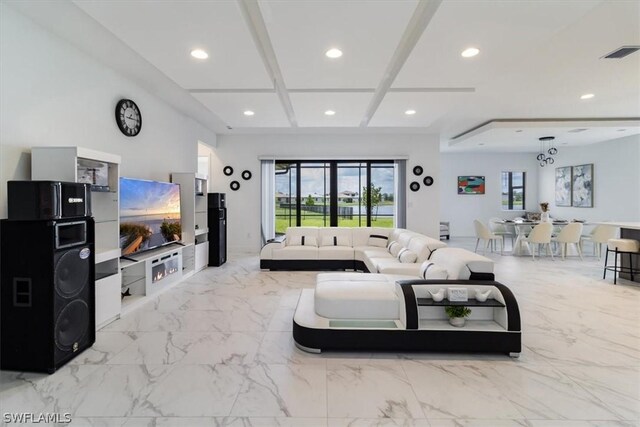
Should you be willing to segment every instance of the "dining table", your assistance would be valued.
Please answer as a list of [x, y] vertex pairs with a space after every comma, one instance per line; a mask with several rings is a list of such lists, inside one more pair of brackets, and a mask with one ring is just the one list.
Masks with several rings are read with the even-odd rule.
[[[500, 221], [495, 221], [495, 223], [504, 225], [506, 227], [513, 226], [515, 231], [516, 239], [512, 249], [511, 254], [517, 256], [524, 256], [531, 255], [531, 249], [528, 243], [524, 240], [535, 225], [537, 225], [542, 221], [522, 220], [504, 220]], [[585, 225], [591, 225], [584, 221], [554, 220], [556, 221], [551, 221], [554, 227], [559, 227], [561, 228], [572, 222], [579, 222]]]

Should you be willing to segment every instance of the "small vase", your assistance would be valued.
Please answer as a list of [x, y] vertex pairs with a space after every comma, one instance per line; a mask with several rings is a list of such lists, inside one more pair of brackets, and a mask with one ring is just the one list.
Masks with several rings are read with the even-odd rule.
[[550, 222], [550, 217], [549, 212], [542, 212], [541, 215], [541, 222]]
[[452, 326], [459, 327], [463, 327], [465, 324], [465, 317], [452, 317], [454, 318], [450, 318], [449, 321]]

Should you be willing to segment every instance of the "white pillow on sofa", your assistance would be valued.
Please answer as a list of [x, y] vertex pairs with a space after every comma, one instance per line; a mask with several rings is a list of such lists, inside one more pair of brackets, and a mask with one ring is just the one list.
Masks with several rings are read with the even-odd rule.
[[389, 247], [389, 251], [392, 256], [396, 258], [398, 257], [400, 252], [403, 248], [399, 243], [394, 241], [391, 244]]
[[401, 250], [398, 256], [398, 260], [402, 263], [415, 263], [417, 259], [417, 255], [416, 253], [412, 251], [407, 249], [402, 249], [404, 250]]
[[437, 266], [434, 262], [430, 261], [424, 261], [420, 268], [420, 276], [424, 279], [437, 279], [446, 280], [448, 277], [448, 273], [446, 269]]
[[351, 246], [349, 242], [349, 240], [347, 236], [323, 236], [321, 241], [321, 245], [319, 246]]
[[317, 248], [317, 238], [314, 236], [291, 236], [291, 237], [287, 239], [287, 245], [290, 246], [316, 246]]

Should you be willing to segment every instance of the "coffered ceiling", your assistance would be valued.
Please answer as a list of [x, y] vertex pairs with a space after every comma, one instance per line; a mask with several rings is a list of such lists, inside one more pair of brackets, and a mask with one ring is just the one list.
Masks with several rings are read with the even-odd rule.
[[[440, 134], [443, 150], [478, 149], [472, 144], [462, 144], [452, 138], [493, 119], [555, 119], [640, 118], [640, 51], [622, 59], [601, 59], [604, 55], [624, 45], [640, 45], [640, 1], [563, 0], [547, 1], [446, 0], [442, 1], [392, 0], [334, 0], [140, 1], [78, 0], [73, 2], [92, 22], [104, 28], [205, 106], [224, 124], [215, 130], [220, 133], [361, 131], [368, 132], [408, 131]], [[539, 122], [528, 132], [519, 132], [504, 150], [523, 151], [538, 149], [537, 135], [561, 130], [551, 122], [546, 130]], [[587, 141], [621, 136], [616, 128], [607, 133], [600, 126]], [[197, 47], [209, 53], [207, 60], [194, 59], [189, 53]], [[481, 52], [473, 58], [463, 58], [460, 52], [469, 47], [477, 47]], [[326, 50], [336, 47], [344, 53], [339, 59], [325, 57]], [[628, 134], [640, 133], [638, 126], [627, 126]], [[589, 100], [579, 99], [586, 92], [596, 95]], [[252, 117], [242, 114], [248, 109], [255, 113]], [[327, 110], [336, 111], [334, 116], [324, 115]], [[416, 110], [414, 115], [405, 115], [406, 110]]]

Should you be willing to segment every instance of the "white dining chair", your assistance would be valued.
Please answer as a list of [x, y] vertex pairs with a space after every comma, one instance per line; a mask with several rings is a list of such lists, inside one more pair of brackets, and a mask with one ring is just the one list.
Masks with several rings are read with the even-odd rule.
[[591, 232], [590, 234], [585, 236], [581, 236], [580, 242], [581, 248], [585, 241], [591, 241], [593, 244], [593, 251], [595, 256], [597, 251], [597, 254], [598, 259], [601, 259], [602, 245], [605, 244], [611, 239], [615, 238], [617, 234], [617, 227], [612, 226], [608, 225], [597, 225]]
[[[553, 229], [553, 225], [549, 222], [545, 222], [537, 225], [532, 229], [528, 236], [522, 239], [523, 243], [524, 242], [536, 244], [538, 248], [538, 253], [540, 257], [541, 245], [546, 245], [548, 255], [550, 253], [553, 260], [553, 252], [551, 249], [551, 237]], [[535, 248], [531, 248], [532, 257], [535, 261]]]
[[486, 250], [489, 245], [494, 241], [500, 241], [501, 245], [500, 250], [500, 254], [503, 254], [504, 245], [504, 241], [503, 236], [492, 233], [483, 223], [478, 220], [474, 220], [474, 226], [477, 239], [475, 248], [474, 252], [477, 252], [478, 245], [480, 240], [484, 240], [485, 244], [484, 248], [483, 255], [486, 254]]
[[552, 237], [551, 241], [560, 244], [561, 248], [561, 256], [564, 261], [567, 250], [569, 244], [574, 245], [579, 255], [581, 260], [583, 259], [582, 255], [582, 251], [580, 245], [581, 236], [583, 228], [583, 224], [574, 222], [568, 224], [563, 227], [556, 237]]
[[514, 231], [510, 231], [509, 227], [503, 223], [503, 220], [499, 218], [491, 218], [489, 221], [489, 228], [492, 233], [496, 235], [503, 236], [503, 241], [505, 237], [510, 237], [511, 241], [511, 247], [513, 248], [514, 243], [515, 231], [511, 225], [511, 229]]

